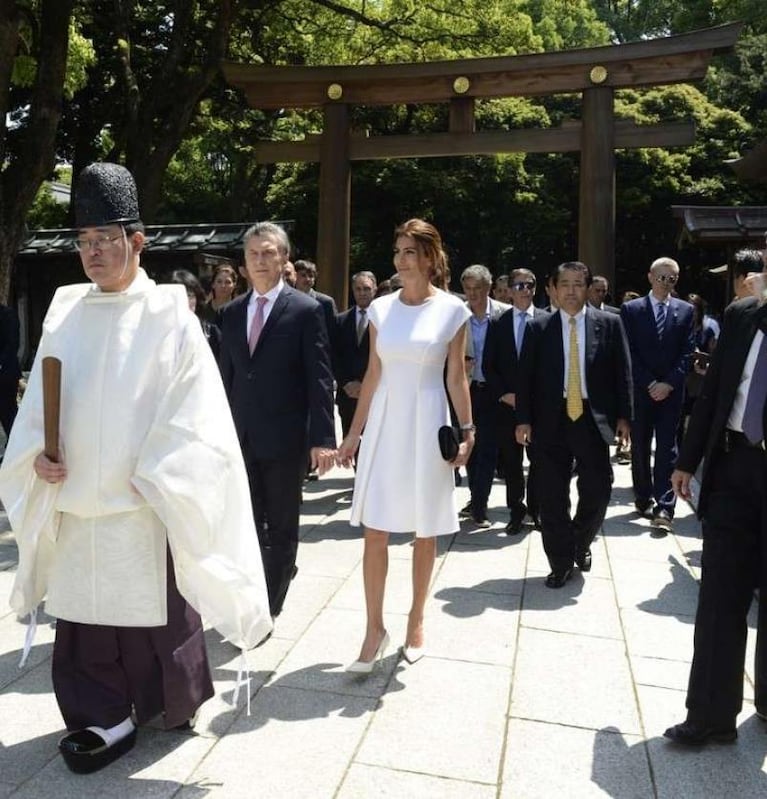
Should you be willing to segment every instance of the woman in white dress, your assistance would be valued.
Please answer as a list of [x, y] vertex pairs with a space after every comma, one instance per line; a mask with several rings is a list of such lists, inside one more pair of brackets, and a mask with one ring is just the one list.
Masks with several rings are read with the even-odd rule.
[[[411, 664], [422, 657], [424, 649], [423, 616], [436, 553], [435, 536], [457, 532], [459, 524], [453, 497], [455, 468], [466, 464], [475, 440], [469, 393], [464, 366], [465, 322], [470, 314], [461, 300], [435, 287], [448, 268], [439, 232], [429, 223], [413, 218], [395, 230], [394, 264], [402, 282], [402, 289], [377, 299], [369, 306], [370, 356], [352, 425], [338, 452], [338, 463], [348, 467], [360, 444], [350, 524], [365, 527], [363, 567], [367, 615], [366, 633], [358, 659], [346, 669], [358, 673], [370, 673], [390, 642], [383, 622], [383, 598], [388, 565], [388, 533], [414, 532], [413, 563], [413, 597], [402, 653]], [[438, 427], [450, 423], [445, 385], [463, 432], [457, 458], [450, 464], [441, 458], [438, 441]]]

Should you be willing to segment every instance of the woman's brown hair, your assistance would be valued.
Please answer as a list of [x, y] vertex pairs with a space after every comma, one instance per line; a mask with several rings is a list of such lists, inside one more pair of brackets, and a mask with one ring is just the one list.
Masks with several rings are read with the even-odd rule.
[[439, 232], [433, 225], [421, 219], [415, 218], [403, 223], [396, 228], [394, 234], [394, 241], [401, 236], [408, 236], [414, 239], [422, 252], [431, 262], [432, 266], [431, 275], [431, 283], [442, 290], [448, 290], [448, 261]]

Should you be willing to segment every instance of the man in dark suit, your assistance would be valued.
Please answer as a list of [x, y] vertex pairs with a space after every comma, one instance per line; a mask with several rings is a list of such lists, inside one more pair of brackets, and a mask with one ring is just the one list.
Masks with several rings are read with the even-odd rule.
[[[652, 508], [652, 524], [655, 535], [664, 536], [673, 528], [675, 497], [670, 480], [677, 456], [676, 432], [682, 412], [685, 380], [693, 348], [693, 305], [671, 296], [679, 277], [679, 265], [673, 259], [664, 257], [654, 261], [648, 274], [651, 289], [648, 295], [622, 304], [621, 315], [630, 347], [634, 384], [634, 420], [631, 431], [632, 451], [632, 479], [637, 511], [643, 515]], [[655, 455], [652, 470], [650, 464], [653, 435], [655, 439]]]
[[10, 307], [0, 304], [0, 421], [7, 436], [10, 436], [11, 429], [17, 413], [17, 400], [18, 384], [21, 373], [18, 359], [19, 339], [19, 321], [15, 310]]
[[609, 282], [604, 276], [598, 275], [594, 275], [589, 289], [588, 300], [591, 305], [599, 310], [615, 313], [620, 313], [620, 309], [614, 306], [605, 304], [605, 300], [609, 293]]
[[330, 296], [314, 290], [317, 274], [317, 268], [314, 262], [307, 260], [298, 260], [294, 262], [295, 276], [295, 289], [307, 294], [314, 299], [321, 305], [329, 339], [333, 335], [337, 310], [334, 299]]
[[[589, 267], [580, 262], [561, 263], [554, 275], [554, 290], [558, 311], [538, 317], [528, 326], [521, 356], [516, 399], [517, 420], [516, 437], [522, 446], [534, 442], [544, 548], [552, 571], [545, 580], [548, 588], [560, 588], [571, 578], [574, 562], [583, 573], [591, 569], [591, 544], [602, 524], [611, 493], [612, 473], [608, 450], [616, 435], [627, 440], [632, 412], [631, 364], [624, 332], [618, 315], [598, 311], [585, 303], [591, 278]], [[573, 461], [577, 468], [578, 503], [573, 519], [569, 511], [569, 492]]]
[[295, 573], [302, 482], [308, 450], [312, 466], [321, 474], [333, 465], [335, 438], [333, 417], [332, 378], [328, 339], [321, 306], [305, 294], [283, 284], [282, 272], [290, 247], [287, 235], [280, 226], [262, 222], [247, 230], [244, 239], [245, 264], [252, 290], [229, 303], [223, 310], [220, 367], [242, 449], [249, 479], [253, 512], [262, 553], [272, 616], [280, 614], [290, 581]]
[[352, 276], [352, 291], [355, 301], [353, 306], [336, 317], [335, 334], [333, 338], [333, 364], [337, 387], [336, 400], [342, 425], [343, 437], [347, 436], [356, 407], [362, 382], [367, 368], [369, 356], [369, 339], [367, 310], [376, 293], [376, 278], [372, 272], [362, 271]]
[[473, 265], [466, 268], [461, 275], [461, 283], [466, 299], [466, 304], [472, 314], [467, 323], [467, 339], [466, 350], [471, 369], [469, 377], [473, 420], [476, 427], [475, 442], [467, 468], [470, 497], [468, 505], [462, 509], [461, 514], [470, 517], [477, 528], [488, 529], [492, 525], [487, 518], [487, 506], [497, 463], [498, 450], [496, 422], [496, 404], [490, 393], [483, 367], [483, 354], [490, 324], [498, 319], [509, 306], [489, 297], [492, 284], [492, 275], [484, 265]]
[[510, 275], [509, 284], [512, 307], [490, 323], [483, 355], [483, 370], [488, 383], [488, 391], [496, 408], [499, 461], [506, 484], [506, 501], [511, 515], [505, 531], [510, 535], [520, 533], [527, 513], [537, 525], [539, 509], [535, 484], [532, 447], [527, 450], [530, 461], [530, 471], [526, 488], [523, 467], [523, 455], [525, 448], [516, 441], [515, 431], [517, 423], [516, 400], [519, 359], [528, 323], [548, 312], [532, 306], [536, 283], [535, 273], [527, 269], [514, 269]]
[[759, 273], [747, 279], [758, 296], [739, 300], [728, 306], [719, 340], [692, 414], [671, 484], [680, 498], [689, 499], [691, 479], [702, 459], [704, 466], [697, 512], [702, 521], [703, 543], [701, 583], [695, 624], [694, 651], [686, 700], [687, 720], [666, 730], [665, 736], [678, 744], [701, 745], [710, 741], [729, 742], [736, 739], [736, 718], [742, 707], [748, 612], [756, 587], [761, 590], [756, 662], [755, 703], [757, 714], [767, 720], [767, 671], [764, 667], [767, 619], [767, 506], [765, 491], [767, 483], [767, 454], [765, 450], [765, 399], [767, 392], [767, 313], [765, 276]]

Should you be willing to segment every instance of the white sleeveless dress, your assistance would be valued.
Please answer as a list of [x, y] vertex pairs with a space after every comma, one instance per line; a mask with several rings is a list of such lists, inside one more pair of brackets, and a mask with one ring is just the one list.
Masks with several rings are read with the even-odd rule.
[[381, 377], [372, 400], [359, 452], [350, 524], [391, 532], [414, 532], [420, 538], [457, 532], [459, 525], [454, 500], [454, 469], [441, 457], [437, 433], [440, 426], [449, 423], [448, 403], [444, 382], [444, 371], [449, 343], [471, 314], [459, 298], [439, 290], [419, 306], [408, 306], [400, 300], [400, 292], [382, 296], [370, 305], [368, 315], [377, 332], [377, 352], [382, 364]]

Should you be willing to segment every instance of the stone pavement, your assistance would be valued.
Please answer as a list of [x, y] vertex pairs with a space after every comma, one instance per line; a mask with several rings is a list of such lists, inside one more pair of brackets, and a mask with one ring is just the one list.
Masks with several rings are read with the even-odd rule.
[[[557, 591], [543, 587], [547, 567], [538, 532], [512, 537], [504, 535], [503, 487], [496, 482], [491, 499], [492, 529], [442, 537], [427, 620], [428, 656], [411, 667], [398, 657], [395, 646], [403, 641], [410, 594], [410, 547], [407, 535], [392, 537], [385, 615], [393, 646], [370, 679], [345, 674], [342, 666], [356, 657], [364, 626], [360, 536], [347, 525], [352, 477], [339, 470], [306, 486], [298, 573], [272, 639], [249, 655], [252, 676], [250, 716], [241, 697], [238, 708], [230, 706], [239, 654], [209, 630], [207, 641], [218, 695], [204, 706], [194, 733], [141, 729], [135, 750], [104, 771], [87, 777], [70, 774], [55, 750], [62, 726], [49, 681], [53, 621], [44, 616], [27, 667], [17, 669], [26, 629], [5, 606], [15, 568], [16, 550], [9, 532], [0, 536], [0, 797], [117, 797], [366, 799], [370, 797], [469, 799], [608, 796], [620, 799], [662, 797], [767, 797], [767, 725], [752, 715], [752, 640], [737, 744], [696, 751], [677, 751], [661, 737], [666, 726], [684, 719], [684, 695], [691, 653], [701, 541], [690, 509], [680, 507], [674, 536], [651, 539], [648, 522], [633, 513], [628, 466], [616, 466], [616, 485], [603, 532], [594, 549], [594, 570]], [[461, 487], [457, 500], [464, 505], [468, 491]]]

